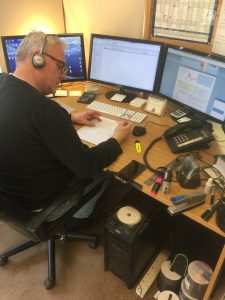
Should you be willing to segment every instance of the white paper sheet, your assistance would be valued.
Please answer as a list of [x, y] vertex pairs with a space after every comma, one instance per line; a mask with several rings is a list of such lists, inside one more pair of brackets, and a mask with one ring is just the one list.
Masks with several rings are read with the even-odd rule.
[[118, 122], [114, 120], [101, 117], [101, 121], [100, 122], [96, 120], [95, 124], [97, 125], [94, 127], [84, 126], [77, 131], [78, 134], [81, 139], [85, 141], [89, 142], [95, 145], [97, 145], [102, 142], [105, 141], [110, 138], [113, 134], [115, 129], [118, 124]]

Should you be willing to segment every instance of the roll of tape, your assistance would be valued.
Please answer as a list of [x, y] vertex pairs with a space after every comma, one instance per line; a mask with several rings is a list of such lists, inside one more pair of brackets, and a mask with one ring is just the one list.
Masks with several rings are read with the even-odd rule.
[[182, 278], [179, 274], [175, 272], [170, 270], [171, 266], [171, 261], [167, 260], [168, 261], [163, 262], [161, 266], [160, 272], [157, 278], [157, 282], [158, 288], [160, 291], [169, 290], [176, 292], [178, 292], [179, 291]]
[[158, 300], [169, 300], [167, 299], [174, 300], [179, 300], [179, 297], [172, 291], [167, 290], [162, 292], [159, 294]]

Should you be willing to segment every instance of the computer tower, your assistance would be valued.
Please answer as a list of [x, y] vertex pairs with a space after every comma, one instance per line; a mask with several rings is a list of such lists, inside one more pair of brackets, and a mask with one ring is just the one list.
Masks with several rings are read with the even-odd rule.
[[105, 271], [110, 271], [116, 275], [126, 283], [128, 288], [132, 288], [138, 281], [147, 269], [149, 265], [154, 259], [165, 240], [170, 227], [169, 225], [171, 219], [166, 211], [165, 207], [149, 201], [151, 198], [146, 199], [139, 199], [124, 201], [117, 206], [111, 213], [106, 222], [104, 228], [104, 265]]

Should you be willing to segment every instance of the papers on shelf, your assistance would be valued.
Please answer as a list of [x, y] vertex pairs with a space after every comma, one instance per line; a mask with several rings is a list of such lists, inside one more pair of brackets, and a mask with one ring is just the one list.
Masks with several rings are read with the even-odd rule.
[[97, 121], [97, 119], [95, 123], [97, 125], [94, 127], [84, 126], [77, 131], [78, 134], [81, 139], [85, 141], [89, 142], [95, 145], [97, 145], [102, 142], [105, 141], [110, 138], [113, 134], [115, 129], [118, 124], [118, 122], [114, 120], [101, 117], [101, 121]]

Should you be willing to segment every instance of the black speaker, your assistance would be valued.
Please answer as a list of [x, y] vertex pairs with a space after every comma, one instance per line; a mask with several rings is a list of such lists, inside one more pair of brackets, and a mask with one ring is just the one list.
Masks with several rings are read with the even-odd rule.
[[[145, 272], [161, 248], [163, 242], [168, 234], [170, 218], [164, 207], [153, 204], [151, 204], [151, 199], [142, 199], [134, 197], [135, 199], [126, 201], [119, 204], [111, 213], [106, 222], [104, 228], [104, 265], [105, 271], [110, 271], [113, 273], [126, 283], [128, 288], [132, 288]], [[134, 218], [132, 220], [132, 213], [134, 214]], [[131, 222], [129, 222], [129, 218], [131, 215]]]
[[45, 35], [43, 42], [40, 49], [39, 53], [34, 54], [34, 56], [32, 58], [32, 62], [34, 66], [34, 67], [38, 68], [42, 68], [45, 64], [45, 60], [43, 54], [42, 54], [47, 41], [47, 35]]

